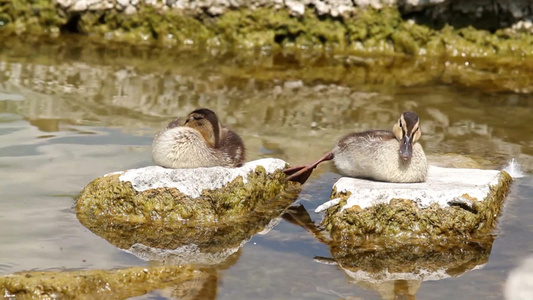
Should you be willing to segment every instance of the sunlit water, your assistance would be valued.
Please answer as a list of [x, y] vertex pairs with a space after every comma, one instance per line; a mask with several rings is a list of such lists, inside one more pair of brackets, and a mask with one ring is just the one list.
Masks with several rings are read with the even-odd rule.
[[[313, 73], [312, 80], [296, 76], [304, 67], [285, 59], [266, 57], [241, 61], [232, 56], [184, 53], [168, 59], [164, 52], [147, 49], [123, 49], [89, 48], [69, 44], [32, 47], [24, 51], [0, 50], [0, 275], [27, 270], [71, 270], [108, 269], [157, 264], [144, 261], [115, 247], [79, 224], [73, 209], [76, 195], [94, 178], [110, 172], [151, 165], [151, 137], [170, 120], [199, 107], [209, 107], [245, 140], [249, 160], [265, 157], [279, 157], [293, 164], [309, 163], [329, 150], [338, 138], [352, 131], [376, 128], [389, 129], [403, 110], [415, 110], [422, 119], [422, 144], [430, 158], [437, 163], [441, 154], [459, 154], [480, 168], [501, 169], [514, 158], [526, 176], [516, 180], [506, 201], [488, 263], [458, 277], [420, 282], [393, 282], [378, 286], [352, 280], [337, 266], [322, 263], [314, 257], [331, 257], [329, 249], [304, 229], [282, 220], [274, 229], [263, 235], [256, 235], [233, 256], [228, 266], [212, 270], [210, 291], [203, 298], [234, 299], [390, 299], [396, 295], [415, 295], [419, 299], [501, 299], [507, 273], [533, 250], [533, 194], [533, 138], [531, 126], [533, 99], [530, 95], [495, 93], [438, 82], [407, 86], [371, 80], [367, 73], [367, 79], [351, 81], [338, 74], [338, 81], [316, 80], [321, 76]], [[332, 165], [326, 163], [315, 172], [298, 199], [317, 224], [322, 217], [313, 210], [329, 198], [331, 187], [339, 177]], [[173, 291], [157, 290], [139, 298], [171, 298]]]

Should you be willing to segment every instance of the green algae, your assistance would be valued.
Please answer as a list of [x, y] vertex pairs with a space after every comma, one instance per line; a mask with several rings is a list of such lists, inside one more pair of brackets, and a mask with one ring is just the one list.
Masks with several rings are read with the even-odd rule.
[[163, 10], [144, 4], [140, 4], [136, 13], [129, 15], [115, 9], [79, 12], [66, 12], [49, 0], [30, 1], [20, 0], [0, 1], [0, 34], [57, 34], [61, 31], [85, 34], [96, 40], [113, 41], [134, 44], [158, 43], [166, 45], [219, 47], [237, 49], [271, 48], [327, 50], [337, 53], [398, 54], [439, 56], [444, 55], [478, 57], [497, 55], [533, 55], [533, 38], [530, 33], [513, 30], [506, 28], [491, 32], [470, 27], [456, 29], [448, 25], [439, 30], [404, 18], [396, 7], [386, 7], [379, 10], [359, 8], [353, 15], [342, 17], [319, 16], [311, 9], [307, 9], [303, 16], [292, 16], [286, 9], [279, 10], [269, 7], [255, 9], [243, 8], [231, 10], [217, 17], [170, 9]]
[[121, 182], [118, 174], [97, 178], [86, 186], [81, 193], [77, 201], [76, 207], [78, 215], [85, 215], [91, 217], [106, 217], [111, 218], [116, 222], [177, 222], [186, 221], [191, 223], [214, 224], [235, 219], [246, 215], [261, 205], [268, 202], [273, 198], [295, 184], [286, 182], [284, 172], [278, 171], [268, 175], [264, 168], [259, 166], [255, 171], [248, 175], [248, 182], [244, 184], [242, 178], [238, 177], [234, 180], [218, 190], [204, 190], [199, 198], [188, 197], [174, 188], [159, 188], [138, 192], [133, 189], [130, 182]]
[[336, 193], [335, 189], [332, 194], [332, 198], [341, 197], [341, 202], [337, 205], [332, 207], [327, 210], [322, 224], [330, 234], [333, 241], [342, 241], [347, 243], [360, 245], [372, 240], [387, 240], [388, 245], [397, 243], [401, 244], [407, 242], [417, 244], [439, 244], [444, 245], [454, 240], [459, 241], [467, 241], [480, 236], [490, 234], [494, 228], [512, 179], [507, 173], [501, 171], [497, 186], [491, 186], [489, 194], [483, 201], [473, 201], [472, 207], [467, 209], [459, 206], [453, 206], [444, 208], [434, 204], [426, 208], [420, 208], [414, 201], [405, 199], [394, 199], [388, 204], [378, 204], [363, 210], [358, 206], [354, 206], [341, 211], [349, 195]]
[[[233, 216], [232, 220], [228, 220], [226, 211], [215, 217], [219, 219], [227, 219], [213, 224], [188, 221], [159, 223], [161, 222], [118, 222], [112, 217], [94, 217], [84, 214], [77, 214], [81, 224], [97, 235], [119, 248], [127, 250], [135, 244], [141, 244], [148, 247], [163, 249], [176, 249], [182, 246], [193, 244], [203, 253], [220, 253], [227, 249], [233, 249], [241, 246], [243, 242], [249, 239], [255, 234], [265, 229], [272, 220], [280, 216], [289, 205], [294, 202], [299, 193], [299, 189], [290, 189], [274, 196], [261, 205], [257, 206], [247, 214], [237, 217]], [[220, 207], [226, 207], [230, 211], [234, 210], [226, 205], [233, 205], [226, 200]]]
[[194, 17], [168, 11], [156, 11], [152, 6], [141, 6], [137, 14], [127, 15], [116, 10], [107, 10], [82, 13], [76, 27], [79, 33], [90, 35], [94, 38], [103, 37], [107, 40], [128, 43], [149, 43], [158, 42], [169, 45], [180, 44], [204, 44], [215, 35], [199, 20]]
[[59, 10], [54, 2], [50, 0], [34, 0], [30, 1], [24, 0], [2, 0], [0, 3], [0, 36], [6, 33], [13, 33], [19, 35], [56, 35], [60, 33], [60, 28], [66, 24], [68, 20], [67, 16], [63, 12]]
[[143, 295], [154, 290], [169, 288], [179, 289], [190, 284], [190, 282], [213, 280], [207, 270], [197, 270], [189, 266], [160, 266], [158, 267], [135, 267], [110, 271], [102, 270], [77, 271], [21, 272], [0, 277], [0, 292], [6, 297], [20, 299], [31, 299], [35, 298], [44, 299], [123, 299]]

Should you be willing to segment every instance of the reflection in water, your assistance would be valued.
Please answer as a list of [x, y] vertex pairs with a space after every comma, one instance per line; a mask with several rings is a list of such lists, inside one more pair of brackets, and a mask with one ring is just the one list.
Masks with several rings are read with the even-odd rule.
[[[273, 227], [279, 223], [281, 214], [297, 198], [300, 188], [288, 190], [268, 201], [268, 207], [259, 206], [246, 215], [217, 225], [186, 222], [165, 223], [155, 222], [140, 223], [136, 222], [120, 222], [104, 216], [77, 213], [78, 218], [83, 225], [112, 244], [121, 249], [153, 264], [173, 266], [180, 265], [193, 266], [203, 272], [207, 272], [207, 277], [196, 277], [175, 287], [171, 287], [170, 298], [187, 299], [215, 299], [218, 277], [218, 270], [227, 268], [235, 263], [240, 255], [239, 250], [254, 234], [267, 232]], [[147, 287], [146, 291], [151, 291], [154, 287]]]
[[[103, 47], [65, 38], [58, 43], [5, 42], [0, 49], [0, 188], [0, 253], [5, 261], [0, 270], [3, 274], [32, 269], [42, 270], [64, 266], [69, 269], [109, 269], [151, 264], [115, 248], [134, 249], [140, 258], [158, 260], [153, 255], [168, 252], [144, 251], [162, 246], [147, 241], [164, 241], [171, 248], [181, 247], [171, 229], [164, 228], [145, 236], [142, 228], [105, 227], [118, 239], [101, 239], [81, 226], [71, 211], [73, 197], [91, 180], [105, 173], [151, 164], [150, 143], [155, 132], [175, 117], [199, 107], [212, 108], [234, 130], [243, 137], [251, 160], [263, 157], [278, 157], [296, 165], [309, 162], [329, 150], [346, 133], [371, 129], [388, 129], [402, 110], [415, 110], [421, 118], [423, 135], [421, 142], [431, 163], [451, 163], [451, 152], [462, 161], [467, 156], [471, 166], [497, 169], [514, 157], [526, 173], [533, 172], [533, 148], [530, 116], [533, 103], [530, 98], [532, 60], [502, 58], [499, 65], [492, 67], [481, 60], [437, 58], [349, 57], [308, 54], [263, 53], [219, 54], [178, 52], [157, 48]], [[400, 278], [382, 284], [379, 294], [368, 293], [358, 285], [347, 285], [343, 271], [312, 262], [317, 248], [327, 257], [332, 250], [282, 223], [262, 239], [265, 245], [240, 244], [256, 232], [229, 243], [229, 249], [239, 249], [225, 260], [231, 268], [206, 266], [205, 279], [182, 284], [191, 286], [191, 294], [233, 300], [236, 291], [254, 298], [336, 298], [342, 294], [366, 299], [386, 295], [413, 296], [435, 299], [464, 298], [501, 298], [500, 284], [517, 256], [531, 248], [531, 228], [525, 220], [531, 219], [531, 177], [527, 176], [512, 187], [509, 206], [519, 207], [502, 219], [507, 231], [496, 239], [494, 247], [479, 247], [480, 252], [470, 249], [464, 263], [445, 269], [451, 279], [432, 282]], [[313, 208], [323, 203], [330, 193], [334, 175], [330, 164], [323, 164], [314, 174], [299, 200]], [[155, 287], [153, 294], [168, 298], [186, 294], [175, 284], [168, 287]], [[490, 267], [476, 272], [461, 273], [483, 262], [491, 250]], [[357, 257], [370, 261], [371, 251], [345, 256], [363, 264]], [[360, 266], [346, 262], [347, 270], [358, 272]], [[315, 292], [315, 286], [335, 291], [328, 294]], [[321, 240], [326, 239], [318, 229], [312, 234]], [[204, 235], [219, 241], [213, 232]], [[375, 256], [385, 260], [386, 252]], [[225, 284], [218, 284], [222, 272]], [[134, 235], [135, 230], [141, 233], [137, 241]], [[452, 277], [463, 273], [458, 281]]]
[[487, 235], [480, 239], [465, 242], [440, 244], [399, 243], [392, 238], [389, 242], [381, 238], [378, 243], [373, 242], [371, 237], [367, 237], [366, 242], [362, 244], [354, 245], [348, 241], [335, 243], [327, 238], [322, 230], [316, 226], [302, 205], [290, 207], [282, 217], [288, 221], [304, 228], [319, 240], [328, 245], [333, 258], [315, 257], [316, 262], [337, 265], [348, 275], [349, 281], [365, 288], [375, 290], [385, 299], [396, 299], [403, 297], [413, 300], [421, 284], [425, 281], [432, 281], [461, 276], [467, 272], [484, 266], [488, 261], [494, 239], [493, 235]]
[[[2, 101], [6, 106], [4, 111], [20, 113], [41, 129], [48, 132], [60, 130], [61, 123], [118, 127], [134, 132], [154, 132], [174, 118], [200, 107], [212, 108], [236, 131], [242, 135], [250, 152], [250, 159], [266, 156], [264, 148], [271, 153], [284, 153], [281, 158], [296, 163], [305, 162], [317, 152], [327, 152], [338, 138], [349, 132], [371, 129], [390, 129], [400, 111], [415, 110], [421, 116], [423, 137], [421, 142], [428, 153], [461, 153], [480, 158], [491, 157], [490, 163], [481, 159], [483, 167], [499, 168], [511, 158], [516, 158], [529, 173], [533, 168], [533, 145], [523, 139], [525, 134], [531, 135], [531, 129], [524, 120], [528, 118], [533, 102], [527, 101], [528, 97], [515, 94], [493, 94], [444, 86], [404, 84], [383, 80], [378, 87], [367, 79], [359, 81], [350, 75], [378, 78], [409, 64], [387, 64], [387, 72], [377, 69], [359, 70], [357, 65], [343, 71], [329, 70], [324, 64], [312, 65], [308, 71], [322, 79], [305, 77], [299, 68], [287, 68], [283, 59], [253, 61], [254, 69], [250, 70], [248, 64], [253, 62], [230, 57], [221, 65], [218, 58], [185, 53], [170, 64], [160, 65], [157, 60], [149, 67], [139, 60], [145, 54], [126, 54], [132, 65], [113, 63], [115, 52], [86, 47], [80, 60], [75, 60], [65, 51], [62, 57], [52, 62], [44, 55], [21, 62], [5, 62], [0, 67], [2, 89], [12, 94], [23, 95], [24, 100]], [[413, 78], [404, 74], [397, 80]], [[380, 58], [373, 58], [374, 63], [380, 62]]]

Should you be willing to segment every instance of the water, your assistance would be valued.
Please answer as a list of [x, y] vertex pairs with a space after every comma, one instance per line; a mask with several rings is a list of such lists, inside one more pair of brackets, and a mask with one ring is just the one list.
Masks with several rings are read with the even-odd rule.
[[[348, 132], [376, 128], [390, 129], [402, 110], [416, 110], [422, 121], [422, 144], [431, 161], [443, 164], [442, 154], [457, 154], [457, 164], [468, 164], [490, 169], [501, 169], [514, 158], [527, 176], [516, 180], [507, 199], [488, 261], [463, 274], [441, 280], [388, 282], [380, 284], [352, 280], [339, 266], [324, 263], [332, 256], [330, 249], [302, 227], [283, 220], [266, 234], [256, 235], [224, 263], [207, 270], [196, 299], [383, 299], [412, 295], [419, 299], [501, 299], [507, 274], [533, 250], [533, 226], [529, 221], [533, 216], [533, 138], [530, 122], [533, 105], [531, 95], [502, 90], [499, 84], [477, 84], [470, 86], [438, 76], [425, 81], [390, 76], [410, 66], [409, 61], [389, 64], [390, 72], [376, 71], [356, 65], [336, 65], [327, 57], [297, 57], [259, 53], [245, 53], [239, 56], [223, 53], [174, 52], [161, 49], [98, 46], [66, 39], [60, 43], [10, 44], [0, 50], [0, 264], [0, 275], [23, 271], [111, 269], [155, 265], [117, 248], [81, 225], [73, 211], [74, 199], [84, 186], [94, 178], [110, 172], [151, 165], [151, 137], [176, 116], [182, 116], [199, 107], [208, 107], [217, 112], [222, 120], [244, 138], [250, 160], [265, 157], [277, 157], [296, 165], [312, 161], [330, 149], [337, 139]], [[339, 177], [332, 165], [325, 163], [318, 168], [297, 198], [316, 223], [322, 218], [313, 211], [328, 199], [333, 184]], [[172, 298], [178, 295], [175, 288], [153, 290], [140, 299]], [[454, 164], [447, 155], [445, 163]]]

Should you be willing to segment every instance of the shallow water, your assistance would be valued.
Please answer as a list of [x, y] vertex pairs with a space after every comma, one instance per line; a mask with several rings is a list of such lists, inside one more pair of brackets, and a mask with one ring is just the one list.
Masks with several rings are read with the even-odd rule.
[[[391, 299], [395, 296], [415, 295], [419, 299], [501, 299], [507, 273], [533, 250], [533, 201], [533, 131], [530, 127], [533, 97], [527, 93], [495, 92], [490, 85], [469, 87], [443, 78], [417, 83], [390, 79], [387, 75], [352, 67], [327, 69], [327, 58], [315, 58], [307, 76], [305, 58], [295, 59], [291, 56], [252, 53], [235, 56], [227, 54], [187, 52], [179, 53], [159, 49], [93, 46], [67, 40], [61, 43], [40, 43], [25, 47], [6, 47], [0, 51], [0, 237], [0, 275], [29, 270], [83, 270], [155, 265], [117, 248], [81, 225], [72, 209], [77, 193], [94, 178], [114, 171], [151, 165], [151, 136], [173, 119], [199, 107], [210, 107], [245, 140], [249, 160], [265, 157], [281, 158], [293, 164], [309, 163], [329, 150], [338, 138], [352, 131], [376, 128], [390, 129], [402, 110], [415, 110], [422, 119], [422, 144], [431, 161], [442, 163], [441, 154], [459, 154], [470, 159], [470, 164], [489, 169], [500, 169], [514, 157], [528, 175], [513, 184], [500, 220], [488, 262], [456, 277], [421, 282], [400, 281], [375, 284], [353, 280], [338, 266], [322, 263], [314, 257], [331, 257], [330, 250], [307, 231], [284, 220], [265, 235], [256, 235], [224, 264], [211, 269], [198, 299]], [[327, 163], [319, 167], [298, 198], [316, 223], [322, 218], [313, 210], [329, 198], [331, 187], [339, 177], [332, 165]], [[171, 289], [152, 291], [139, 299], [176, 298], [177, 292]], [[406, 68], [407, 62], [402, 63], [392, 67]]]

